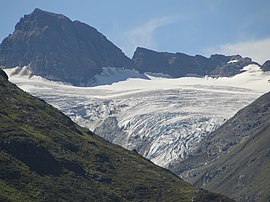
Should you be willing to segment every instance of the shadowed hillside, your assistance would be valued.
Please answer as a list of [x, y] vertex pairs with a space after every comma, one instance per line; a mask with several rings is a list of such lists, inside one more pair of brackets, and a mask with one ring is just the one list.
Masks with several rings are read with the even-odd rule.
[[206, 188], [212, 191], [221, 193], [240, 201], [270, 201], [270, 151], [269, 147], [270, 143], [270, 93], [266, 93], [248, 106], [238, 112], [235, 116], [228, 120], [225, 124], [215, 131], [202, 141], [200, 146], [195, 154], [186, 160], [173, 166], [173, 170], [182, 175], [188, 181], [198, 186]]

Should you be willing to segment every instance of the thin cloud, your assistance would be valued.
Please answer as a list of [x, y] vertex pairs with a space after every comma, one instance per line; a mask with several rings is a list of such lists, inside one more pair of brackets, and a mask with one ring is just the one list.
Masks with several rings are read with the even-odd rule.
[[136, 47], [141, 46], [147, 48], [156, 49], [157, 45], [155, 39], [154, 34], [157, 29], [163, 26], [171, 24], [176, 22], [180, 19], [179, 18], [175, 16], [169, 16], [165, 17], [153, 19], [147, 22], [142, 25], [130, 30], [123, 33], [122, 44], [123, 51], [129, 56], [132, 56], [133, 53], [136, 48]]
[[242, 56], [250, 57], [254, 61], [259, 62], [257, 63], [263, 64], [265, 61], [270, 59], [270, 38], [266, 38], [264, 39], [254, 40], [233, 44], [225, 44], [217, 47], [211, 48], [206, 51], [209, 54], [216, 53], [220, 53], [228, 55], [239, 54]]

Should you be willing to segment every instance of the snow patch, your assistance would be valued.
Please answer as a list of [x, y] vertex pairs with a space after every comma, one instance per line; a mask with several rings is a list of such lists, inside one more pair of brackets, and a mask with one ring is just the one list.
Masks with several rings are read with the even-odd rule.
[[167, 74], [162, 73], [158, 73], [146, 72], [145, 75], [151, 79], [152, 78], [171, 78], [173, 77]]
[[250, 73], [255, 73], [253, 72], [262, 73], [263, 72], [259, 66], [257, 65], [251, 64], [249, 65], [244, 67], [239, 71], [248, 71]]
[[227, 64], [234, 63], [236, 63], [240, 60], [232, 60], [228, 62], [227, 63]]

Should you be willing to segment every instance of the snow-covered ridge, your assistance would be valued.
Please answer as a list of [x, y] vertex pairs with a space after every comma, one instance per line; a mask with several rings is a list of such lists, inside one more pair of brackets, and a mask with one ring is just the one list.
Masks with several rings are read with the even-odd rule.
[[[264, 72], [256, 65], [249, 65], [243, 69], [243, 73], [230, 78], [226, 77], [214, 78], [209, 77], [199, 78], [188, 77], [176, 79], [156, 77], [148, 75], [147, 78], [132, 78], [109, 85], [105, 85], [93, 87], [76, 87], [58, 82], [54, 82], [34, 76], [11, 75], [11, 70], [5, 70], [10, 76], [10, 80], [26, 91], [42, 98], [68, 115], [76, 122], [93, 130], [100, 135], [106, 134], [106, 138], [113, 142], [123, 146], [129, 149], [135, 149], [158, 165], [166, 167], [171, 161], [181, 158], [183, 159], [188, 157], [204, 137], [243, 107], [250, 103], [262, 94], [270, 90], [270, 76], [269, 72]], [[99, 77], [101, 81], [106, 80], [110, 72], [103, 77]], [[115, 75], [121, 74], [119, 70]]]

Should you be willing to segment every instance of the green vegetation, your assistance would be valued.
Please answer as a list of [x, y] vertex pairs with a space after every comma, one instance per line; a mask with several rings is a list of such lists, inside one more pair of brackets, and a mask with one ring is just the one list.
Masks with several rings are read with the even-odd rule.
[[0, 201], [171, 201], [225, 201], [231, 201], [225, 197], [195, 188], [168, 171], [155, 165], [135, 152], [128, 151], [118, 146], [114, 145], [95, 135], [90, 131], [75, 124], [67, 117], [57, 110], [43, 101], [27, 94], [0, 76], [0, 166]]

